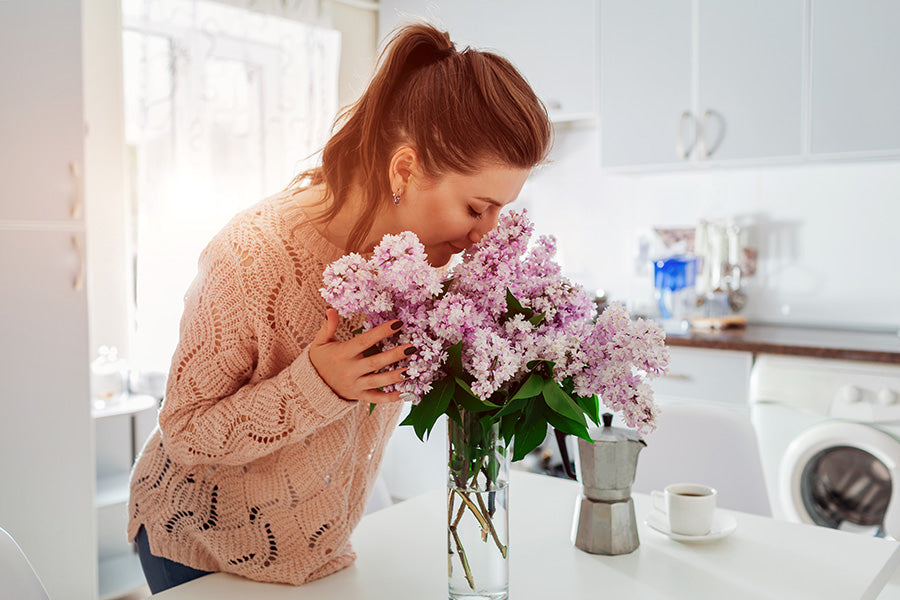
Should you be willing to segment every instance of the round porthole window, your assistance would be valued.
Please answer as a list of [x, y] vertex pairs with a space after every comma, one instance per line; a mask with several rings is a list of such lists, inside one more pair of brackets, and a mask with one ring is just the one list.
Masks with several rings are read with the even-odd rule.
[[809, 460], [803, 469], [800, 485], [801, 497], [806, 511], [816, 524], [837, 529], [869, 533], [878, 536], [884, 536], [883, 524], [885, 514], [892, 492], [891, 472], [884, 463], [869, 452], [853, 446], [833, 446], [818, 452]]

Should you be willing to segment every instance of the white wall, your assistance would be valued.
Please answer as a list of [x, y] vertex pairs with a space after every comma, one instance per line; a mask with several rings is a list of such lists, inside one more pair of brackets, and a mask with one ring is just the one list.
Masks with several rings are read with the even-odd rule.
[[748, 280], [746, 315], [753, 321], [873, 328], [900, 328], [900, 276], [897, 265], [900, 254], [900, 161], [827, 163], [786, 166], [731, 168], [709, 168], [657, 173], [613, 173], [599, 169], [599, 127], [559, 132], [551, 158], [553, 163], [536, 174], [531, 183], [527, 202], [541, 230], [558, 235], [561, 261], [569, 274], [590, 289], [603, 288], [612, 298], [638, 304], [652, 294], [650, 278], [636, 276], [637, 234], [656, 226], [693, 226], [702, 218], [738, 217], [747, 225], [748, 244], [759, 249], [759, 272]]

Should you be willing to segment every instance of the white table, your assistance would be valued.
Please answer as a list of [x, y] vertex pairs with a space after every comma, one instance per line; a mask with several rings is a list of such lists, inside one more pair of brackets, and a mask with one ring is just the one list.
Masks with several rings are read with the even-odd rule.
[[[644, 525], [644, 517], [652, 507], [648, 495], [634, 494], [641, 546], [633, 553], [619, 556], [590, 555], [575, 548], [570, 540], [573, 513], [580, 486], [572, 481], [513, 471], [510, 490], [510, 597], [514, 600], [625, 598], [632, 599], [785, 599], [836, 600], [875, 599], [900, 561], [900, 542], [875, 538], [731, 511], [738, 523], [736, 532], [725, 538], [703, 544], [678, 543]], [[154, 596], [160, 600], [255, 599], [425, 600], [447, 597], [445, 520], [446, 510], [444, 493], [433, 492], [366, 516], [352, 537], [358, 559], [352, 567], [301, 587], [257, 583], [224, 573], [207, 576]]]

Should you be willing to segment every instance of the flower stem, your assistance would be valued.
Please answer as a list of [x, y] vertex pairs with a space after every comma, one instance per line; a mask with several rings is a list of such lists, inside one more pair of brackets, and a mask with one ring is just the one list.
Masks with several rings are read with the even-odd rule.
[[501, 543], [494, 527], [491, 514], [489, 514], [480, 495], [476, 497], [483, 514], [487, 515], [486, 519], [488, 524], [490, 533], [493, 538], [495, 543], [500, 551], [503, 558], [507, 558], [507, 546]]
[[481, 526], [485, 537], [488, 530], [488, 524], [484, 517], [474, 503], [469, 499], [467, 494], [456, 490], [456, 492], [462, 499], [478, 521]]
[[457, 533], [455, 526], [450, 528], [450, 532], [456, 544], [458, 554], [465, 573], [466, 579], [471, 589], [475, 589], [474, 581], [462, 543]]

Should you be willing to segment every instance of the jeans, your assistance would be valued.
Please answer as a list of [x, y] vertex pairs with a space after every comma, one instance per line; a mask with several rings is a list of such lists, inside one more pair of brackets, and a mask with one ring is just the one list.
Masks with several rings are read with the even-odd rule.
[[141, 526], [135, 539], [143, 571], [150, 590], [154, 594], [209, 574], [210, 572], [195, 569], [168, 559], [151, 554], [148, 538], [145, 529]]

